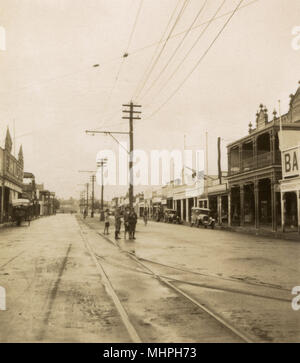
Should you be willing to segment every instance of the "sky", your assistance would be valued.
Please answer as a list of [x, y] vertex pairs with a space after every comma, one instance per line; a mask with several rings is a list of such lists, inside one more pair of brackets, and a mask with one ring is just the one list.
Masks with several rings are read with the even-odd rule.
[[[122, 119], [122, 104], [132, 101], [142, 105], [141, 120], [134, 120], [134, 147], [145, 151], [182, 149], [186, 134], [186, 149], [204, 149], [207, 131], [209, 171], [213, 175], [217, 170], [217, 136], [222, 137], [222, 169], [227, 169], [227, 144], [247, 134], [249, 121], [255, 125], [255, 115], [261, 102], [267, 107], [271, 118], [280, 98], [283, 113], [288, 111], [289, 95], [296, 92], [300, 78], [300, 51], [292, 47], [293, 29], [300, 26], [300, 0], [245, 0], [215, 42], [210, 46], [240, 0], [22, 0], [0, 0], [0, 28], [5, 29], [6, 49], [0, 51], [0, 145], [3, 146], [7, 126], [15, 136], [16, 153], [22, 143], [26, 170], [35, 174], [37, 182], [44, 183], [46, 188], [55, 191], [59, 197], [77, 197], [88, 179], [88, 174], [77, 172], [81, 170], [96, 170], [96, 154], [103, 149], [118, 150], [118, 145], [111, 137], [103, 135], [89, 136], [84, 131], [88, 129], [128, 131], [128, 122]], [[168, 41], [157, 44], [161, 39], [166, 39], [176, 18], [185, 3], [185, 8]], [[120, 194], [121, 188], [107, 187], [106, 198]], [[145, 80], [150, 63], [155, 54], [160, 54], [153, 70]], [[193, 30], [188, 31], [196, 15], [203, 5], [203, 10], [195, 21]], [[220, 17], [208, 23], [218, 9]], [[118, 140], [127, 141], [127, 135], [120, 135]], [[168, 60], [182, 41], [173, 59]], [[166, 27], [173, 13], [175, 14], [166, 32]], [[100, 195], [100, 186], [96, 187], [96, 198]], [[138, 91], [144, 80], [145, 85], [142, 91]]]

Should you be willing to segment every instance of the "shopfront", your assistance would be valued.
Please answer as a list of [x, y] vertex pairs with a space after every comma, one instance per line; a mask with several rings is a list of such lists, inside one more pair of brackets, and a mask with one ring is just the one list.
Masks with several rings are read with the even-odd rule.
[[282, 172], [283, 178], [280, 183], [281, 197], [282, 223], [282, 230], [287, 232], [290, 231], [297, 231], [300, 235], [300, 146], [295, 146], [282, 151]]

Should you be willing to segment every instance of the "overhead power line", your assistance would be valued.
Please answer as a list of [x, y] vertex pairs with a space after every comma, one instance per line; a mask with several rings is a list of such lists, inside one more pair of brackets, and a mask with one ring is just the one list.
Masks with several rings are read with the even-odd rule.
[[[73, 72], [69, 73], [62, 74], [49, 79], [41, 80], [35, 83], [24, 85], [11, 91], [10, 93], [13, 93], [28, 89], [28, 88], [33, 87], [39, 86], [62, 79], [83, 73], [91, 71], [90, 65], [84, 66], [80, 68]], [[166, 40], [163, 38], [158, 41], [136, 49], [130, 52], [127, 57], [128, 58], [131, 56], [153, 47], [156, 45], [158, 46]], [[123, 59], [123, 55], [121, 56], [117, 56], [113, 58], [105, 60], [102, 62], [96, 64], [95, 63], [93, 67], [103, 70], [103, 66], [111, 63], [115, 61], [121, 60]], [[172, 39], [178, 37], [186, 33], [189, 30], [185, 30], [174, 34], [169, 38]], [[238, 11], [255, 3], [260, 0], [254, 0], [244, 5], [239, 8]], [[231, 11], [220, 15], [213, 20], [215, 21], [232, 13]], [[195, 30], [202, 26], [207, 24], [207, 21], [193, 27], [191, 30]], [[8, 93], [7, 89], [3, 90], [0, 90], [0, 93]]]
[[181, 1], [182, 0], [178, 0], [176, 5], [170, 17], [166, 27], [163, 33], [159, 42], [154, 43], [151, 47], [155, 45], [156, 45], [156, 47], [154, 51], [151, 59], [149, 63], [136, 88], [133, 95], [132, 96], [132, 100], [139, 89], [143, 81], [146, 74], [148, 73], [151, 66], [159, 50], [160, 46], [160, 45], [163, 41], [164, 37], [165, 37], [171, 23], [179, 5]]
[[238, 4], [232, 13], [212, 41], [206, 50], [202, 55], [193, 68], [179, 85], [166, 100], [163, 104], [161, 104], [153, 113], [145, 119], [148, 119], [152, 117], [156, 114], [170, 101], [186, 82], [198, 67], [218, 39], [225, 29], [239, 8], [243, 2], [245, 0], [240, 0]]
[[213, 21], [217, 16], [219, 12], [225, 4], [226, 0], [223, 0], [219, 7], [217, 9], [215, 13], [211, 18], [205, 27], [198, 36], [179, 64], [177, 66], [173, 72], [171, 74], [166, 81], [159, 89], [156, 93], [152, 100], [157, 98], [157, 97], [177, 73], [179, 69], [183, 64], [189, 56], [192, 51], [199, 42]]
[[176, 54], [187, 37], [189, 35], [192, 28], [198, 19], [202, 12], [208, 1], [209, 0], [205, 0], [202, 5], [200, 9], [196, 15], [189, 28], [184, 35], [184, 36], [179, 43], [172, 54], [169, 58], [165, 65], [162, 69], [158, 75], [152, 83], [150, 87], [146, 90], [142, 98], [144, 98], [149, 92], [151, 90], [158, 80], [162, 75], [167, 68], [170, 63], [175, 56]]
[[142, 8], [143, 2], [145, 0], [140, 0], [139, 6], [136, 13], [132, 29], [128, 40], [127, 45], [124, 51], [120, 65], [118, 69], [116, 77], [112, 87], [109, 93], [104, 109], [104, 113], [106, 113], [107, 108], [109, 107], [110, 101], [116, 86], [126, 58], [128, 57], [128, 51], [130, 47], [136, 28], [138, 21], [139, 16]]
[[138, 92], [136, 93], [135, 98], [138, 98], [146, 84], [161, 56], [173, 32], [182, 16], [188, 5], [190, 1], [191, 0], [185, 0], [178, 15], [177, 16], [173, 25], [170, 31], [166, 40], [165, 40], [163, 45], [161, 49], [155, 59], [143, 82]]
[[[154, 46], [164, 42], [165, 40], [166, 39], [161, 39], [161, 40], [151, 43], [145, 46], [131, 51], [129, 55], [130, 56], [148, 49], [153, 47]], [[238, 9], [238, 11], [260, 1], [261, 0], [254, 0], [242, 6]], [[186, 33], [187, 29], [186, 30], [176, 33], [175, 33], [169, 38], [172, 39], [178, 37]], [[228, 14], [229, 16], [232, 12], [231, 10], [220, 15], [216, 18], [213, 20], [215, 21], [227, 16]], [[195, 30], [207, 24], [209, 22], [207, 21], [204, 22], [194, 26], [191, 30]]]

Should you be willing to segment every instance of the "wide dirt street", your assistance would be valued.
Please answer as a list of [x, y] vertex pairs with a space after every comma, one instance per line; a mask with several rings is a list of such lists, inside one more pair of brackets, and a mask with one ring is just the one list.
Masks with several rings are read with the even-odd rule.
[[79, 216], [63, 214], [34, 220], [30, 226], [15, 227], [0, 230], [0, 285], [6, 289], [6, 310], [0, 312], [0, 342], [131, 342], [238, 342], [242, 341], [287, 342], [300, 342], [300, 312], [292, 309], [292, 287], [300, 285], [300, 243], [277, 240], [222, 231], [200, 229], [162, 223], [151, 222], [146, 226], [140, 221], [137, 228], [136, 240], [121, 240], [116, 244], [113, 237], [113, 224], [108, 238], [102, 238], [103, 226], [97, 218], [82, 220]]

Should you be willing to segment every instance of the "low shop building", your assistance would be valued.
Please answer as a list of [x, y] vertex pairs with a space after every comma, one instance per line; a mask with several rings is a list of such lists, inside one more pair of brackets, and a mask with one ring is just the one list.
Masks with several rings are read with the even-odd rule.
[[24, 172], [23, 177], [23, 196], [31, 201], [33, 205], [33, 216], [38, 217], [40, 214], [40, 205], [38, 197], [37, 187], [34, 174], [28, 172]]
[[283, 177], [280, 183], [281, 199], [282, 221], [282, 231], [297, 231], [300, 235], [300, 131], [299, 134], [299, 145], [292, 147], [282, 151], [282, 171]]
[[21, 197], [23, 190], [23, 175], [24, 163], [22, 145], [20, 148], [17, 159], [12, 153], [12, 147], [13, 145], [9, 130], [7, 129], [5, 141], [5, 145], [4, 149], [0, 147], [0, 183], [1, 181], [0, 190], [0, 223], [6, 222], [10, 221], [12, 214], [12, 201]]
[[47, 190], [43, 190], [39, 192], [40, 212], [41, 215], [46, 216], [52, 215], [56, 213], [55, 200], [55, 193]]
[[211, 211], [212, 215], [216, 220], [219, 225], [228, 224], [228, 214], [229, 210], [228, 205], [228, 183], [227, 179], [223, 179], [221, 183], [217, 178], [212, 185], [208, 187], [208, 193], [209, 207]]

